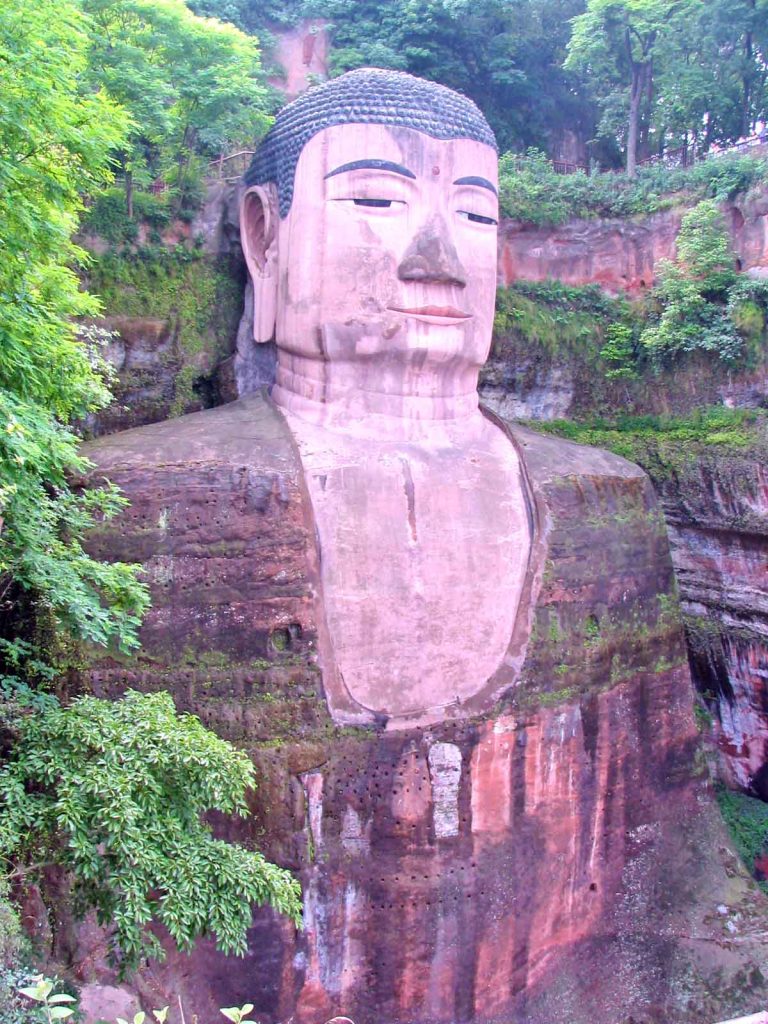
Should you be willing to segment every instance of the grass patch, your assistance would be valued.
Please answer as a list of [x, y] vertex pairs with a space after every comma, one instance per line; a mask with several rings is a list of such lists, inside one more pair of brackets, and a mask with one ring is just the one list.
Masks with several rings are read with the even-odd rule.
[[689, 417], [643, 416], [619, 416], [613, 420], [598, 418], [581, 422], [563, 420], [529, 423], [534, 429], [579, 443], [607, 449], [619, 455], [642, 464], [648, 458], [651, 448], [659, 458], [681, 452], [695, 457], [696, 451], [708, 447], [741, 451], [749, 447], [756, 439], [756, 427], [764, 421], [759, 412], [751, 409], [732, 409], [724, 407], [714, 407], [696, 412]]
[[[740, 856], [750, 872], [754, 872], [755, 859], [768, 851], [768, 805], [756, 798], [720, 787], [717, 792], [718, 804], [723, 818]], [[768, 882], [759, 882], [761, 887], [768, 893]]]
[[521, 281], [497, 291], [494, 332], [497, 339], [502, 343], [517, 339], [538, 347], [550, 355], [582, 349], [599, 350], [605, 326], [627, 314], [629, 307], [627, 300], [610, 298], [595, 285], [577, 287], [565, 285], [558, 281], [534, 282]]

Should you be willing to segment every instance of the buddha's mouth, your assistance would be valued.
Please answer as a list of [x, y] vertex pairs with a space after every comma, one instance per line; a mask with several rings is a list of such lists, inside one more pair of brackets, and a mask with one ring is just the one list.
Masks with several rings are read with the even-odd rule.
[[429, 305], [420, 307], [408, 308], [390, 306], [388, 309], [393, 312], [438, 324], [458, 323], [472, 318], [472, 314], [460, 310], [454, 307]]

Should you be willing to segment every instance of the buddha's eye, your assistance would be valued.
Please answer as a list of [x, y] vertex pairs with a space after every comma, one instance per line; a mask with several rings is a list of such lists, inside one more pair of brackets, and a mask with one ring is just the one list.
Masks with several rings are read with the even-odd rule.
[[356, 206], [383, 208], [388, 208], [392, 206], [393, 200], [373, 198], [356, 198], [352, 200]]
[[458, 215], [472, 222], [487, 225], [497, 225], [498, 221], [494, 218], [487, 216], [467, 211], [459, 210]]

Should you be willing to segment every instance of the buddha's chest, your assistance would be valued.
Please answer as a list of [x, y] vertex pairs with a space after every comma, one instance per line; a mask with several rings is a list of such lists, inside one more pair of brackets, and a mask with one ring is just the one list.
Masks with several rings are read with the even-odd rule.
[[506, 653], [519, 604], [530, 548], [528, 518], [515, 449], [490, 423], [471, 444], [428, 448], [406, 444], [339, 441], [297, 432], [317, 533], [323, 608], [335, 664], [351, 697], [365, 708], [393, 716], [433, 709], [472, 697], [498, 667]]

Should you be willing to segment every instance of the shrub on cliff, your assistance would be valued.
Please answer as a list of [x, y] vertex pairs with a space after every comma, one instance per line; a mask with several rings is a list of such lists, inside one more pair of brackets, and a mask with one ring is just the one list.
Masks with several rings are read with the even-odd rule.
[[178, 947], [187, 950], [198, 936], [213, 933], [223, 952], [244, 954], [252, 904], [268, 903], [298, 923], [301, 911], [300, 888], [288, 872], [266, 861], [261, 853], [215, 839], [201, 817], [210, 810], [246, 817], [245, 793], [255, 782], [251, 759], [205, 729], [195, 716], [178, 716], [169, 693], [142, 694], [131, 691], [116, 703], [83, 696], [64, 709], [54, 701], [17, 721], [18, 738], [10, 757], [0, 772], [0, 856], [18, 862], [21, 875], [55, 864], [73, 873], [75, 906], [81, 913], [95, 907], [99, 922], [110, 930], [113, 955], [123, 971], [136, 966], [143, 956], [160, 956], [163, 950], [148, 928], [153, 921], [163, 924]]
[[500, 205], [503, 216], [537, 226], [562, 224], [571, 219], [586, 219], [600, 217], [622, 217], [652, 213], [680, 203], [712, 198], [722, 202], [768, 181], [768, 160], [750, 155], [728, 154], [698, 163], [688, 168], [670, 168], [660, 164], [640, 167], [634, 179], [622, 174], [577, 171], [570, 174], [558, 174], [544, 153], [529, 149], [525, 155], [505, 154], [500, 159]]
[[722, 214], [716, 200], [705, 200], [685, 214], [677, 240], [677, 255], [674, 261], [661, 261], [658, 268], [659, 282], [653, 293], [655, 308], [639, 340], [656, 365], [683, 353], [698, 350], [711, 352], [726, 360], [733, 360], [741, 351], [750, 326], [747, 306], [759, 309], [758, 303], [768, 307], [768, 289], [759, 282], [741, 281], [735, 267], [735, 260]]
[[99, 334], [77, 328], [75, 318], [98, 313], [96, 301], [81, 289], [74, 267], [86, 257], [71, 240], [81, 206], [80, 189], [100, 187], [109, 176], [108, 153], [120, 143], [127, 119], [102, 93], [80, 91], [87, 49], [87, 24], [74, 3], [49, 0], [21, 0], [0, 17], [0, 91], [4, 99], [0, 111], [0, 289], [0, 594], [6, 600], [14, 587], [32, 592], [57, 623], [88, 641], [136, 646], [136, 627], [148, 599], [131, 566], [99, 563], [87, 556], [78, 539], [95, 518], [113, 516], [123, 504], [111, 487], [79, 495], [68, 484], [68, 474], [82, 469], [75, 436], [68, 424], [109, 402], [107, 366], [100, 357]]

